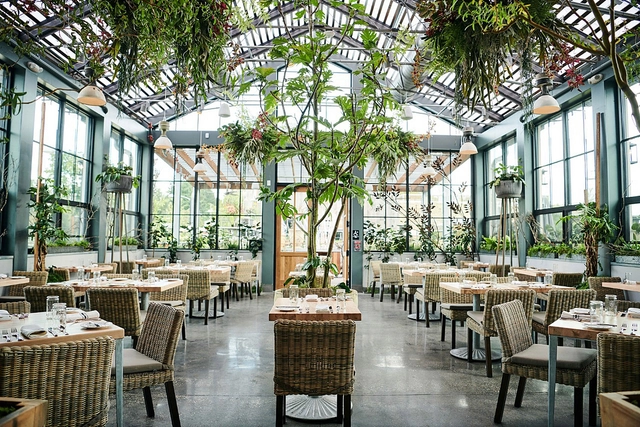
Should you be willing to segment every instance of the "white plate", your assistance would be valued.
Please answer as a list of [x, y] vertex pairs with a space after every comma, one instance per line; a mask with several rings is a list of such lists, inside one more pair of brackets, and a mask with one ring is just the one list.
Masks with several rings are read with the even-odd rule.
[[109, 326], [111, 323], [107, 321], [89, 321], [81, 324], [82, 329], [98, 329], [102, 327]]
[[280, 311], [287, 312], [292, 312], [298, 310], [298, 306], [276, 306], [276, 309]]
[[605, 331], [610, 329], [613, 327], [612, 326], [601, 324], [596, 324], [586, 323], [585, 326], [589, 329]]

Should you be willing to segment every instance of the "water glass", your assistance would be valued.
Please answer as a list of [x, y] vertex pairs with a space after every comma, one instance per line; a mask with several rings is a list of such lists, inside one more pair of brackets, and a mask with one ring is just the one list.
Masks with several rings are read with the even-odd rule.
[[346, 290], [344, 289], [338, 289], [336, 290], [336, 294], [337, 306], [338, 310], [344, 312], [346, 309]]
[[630, 282], [631, 278], [631, 273], [627, 272], [625, 272], [625, 277], [623, 283], [628, 284]]
[[149, 271], [148, 274], [148, 282], [152, 283], [156, 282], [156, 275], [155, 271]]
[[58, 302], [53, 305], [53, 327], [58, 328], [61, 326], [66, 327], [66, 303], [62, 303]]
[[553, 281], [553, 273], [551, 272], [546, 272], [544, 278], [544, 284], [549, 286], [552, 285]]
[[297, 303], [299, 292], [298, 285], [290, 285], [289, 288], [289, 296], [290, 302], [295, 303]]
[[602, 323], [604, 319], [603, 320], [604, 314], [604, 303], [601, 301], [590, 301], [590, 321], [593, 323]]
[[77, 271], [77, 276], [80, 281], [84, 281], [85, 279], [85, 271], [83, 267], [79, 267]]
[[497, 274], [491, 274], [490, 277], [490, 284], [493, 286], [497, 285]]
[[147, 259], [148, 259], [146, 254], [142, 256], [144, 257], [142, 258], [144, 262], [145, 261], [146, 263]]
[[615, 295], [605, 295], [604, 307], [604, 311], [606, 316], [616, 316], [617, 314], [617, 296]]
[[53, 309], [55, 304], [59, 303], [59, 296], [47, 296], [46, 301], [46, 318], [48, 323], [52, 321], [54, 314], [54, 310]]
[[176, 259], [176, 264], [177, 268], [181, 268], [181, 264], [182, 264], [180, 259], [178, 259], [177, 261]]
[[169, 259], [165, 259], [164, 264], [165, 268], [169, 267], [170, 261], [169, 263]]
[[508, 277], [508, 281], [511, 283], [513, 283], [514, 282], [516, 278], [515, 277], [515, 273], [511, 272], [509, 272], [507, 276]]
[[140, 279], [140, 273], [136, 270], [134, 269], [132, 272], [132, 280], [137, 281]]

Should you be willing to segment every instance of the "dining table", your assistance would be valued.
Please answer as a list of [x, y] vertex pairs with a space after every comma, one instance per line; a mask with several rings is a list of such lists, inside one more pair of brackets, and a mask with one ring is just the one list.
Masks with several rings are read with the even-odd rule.
[[67, 269], [71, 273], [77, 273], [82, 267], [86, 273], [101, 272], [99, 273], [113, 272], [113, 266], [109, 265], [91, 265], [89, 266], [68, 266], [60, 267]]
[[23, 276], [11, 276], [4, 278], [0, 278], [0, 288], [3, 287], [11, 286], [16, 285], [27, 284], [29, 283], [29, 279], [27, 277]]
[[[618, 315], [605, 318], [605, 323], [591, 327], [588, 322], [581, 322], [578, 320], [561, 318], [555, 321], [548, 326], [548, 406], [548, 426], [552, 427], [554, 423], [555, 397], [556, 369], [558, 338], [572, 338], [582, 340], [596, 341], [598, 334], [605, 331], [630, 335], [634, 334], [634, 329], [631, 325], [640, 323], [640, 319], [634, 319], [623, 317], [625, 313], [618, 313]], [[595, 419], [590, 419], [589, 425], [595, 425]], [[632, 327], [621, 328], [625, 325], [628, 325]], [[593, 416], [590, 411], [590, 418]]]
[[155, 266], [160, 264], [164, 264], [164, 261], [161, 259], [152, 258], [149, 258], [145, 259], [138, 259], [134, 261], [136, 265], [142, 266], [142, 268], [146, 268], [150, 266]]
[[[539, 293], [546, 293], [553, 289], [574, 289], [569, 287], [554, 285], [545, 285], [537, 283], [532, 283], [525, 286], [508, 283], [504, 284], [472, 283], [446, 282], [440, 282], [440, 287], [462, 295], [473, 295], [472, 299], [473, 311], [481, 311], [481, 295], [485, 295], [488, 290], [495, 289], [532, 289]], [[472, 361], [486, 362], [486, 349], [482, 348], [479, 334], [473, 334], [472, 351]], [[449, 350], [452, 356], [460, 359], [467, 360], [468, 350], [466, 346]], [[492, 351], [491, 356], [492, 361], [501, 359], [501, 352], [497, 351]]]
[[489, 263], [477, 261], [461, 261], [461, 264], [462, 268], [470, 268], [477, 271], [482, 271], [486, 272], [488, 269], [490, 265]]
[[85, 292], [89, 289], [97, 287], [108, 287], [112, 286], [121, 287], [133, 287], [137, 289], [140, 294], [140, 310], [147, 310], [149, 305], [151, 292], [162, 292], [182, 285], [183, 281], [178, 278], [163, 279], [154, 281], [144, 280], [135, 280], [123, 278], [117, 279], [105, 280], [74, 281], [62, 282], [63, 285], [72, 286], [75, 292]]
[[[337, 302], [336, 297], [314, 301], [300, 298], [293, 302], [288, 298], [276, 298], [268, 316], [270, 321], [282, 319], [309, 321], [350, 320], [358, 321], [362, 320], [362, 315], [357, 305], [353, 300], [347, 298], [345, 310], [337, 311], [333, 308]], [[289, 395], [286, 401], [286, 415], [291, 418], [313, 422], [319, 422], [334, 419], [337, 412], [337, 395], [314, 396], [302, 395]], [[317, 304], [324, 304], [332, 307], [331, 312], [321, 313], [316, 312]]]
[[543, 282], [546, 274], [552, 272], [552, 271], [544, 269], [528, 268], [519, 267], [515, 267], [510, 270], [512, 272], [517, 276], [524, 276], [530, 278], [539, 282]]
[[[65, 329], [68, 334], [59, 333], [55, 336], [49, 333], [45, 336], [29, 339], [19, 340], [12, 336], [9, 342], [4, 341], [0, 342], [0, 347], [46, 344], [74, 341], [103, 336], [109, 336], [115, 339], [115, 366], [116, 410], [116, 423], [118, 427], [124, 427], [123, 416], [123, 347], [124, 329], [112, 324], [105, 325], [99, 328], [85, 329], [82, 326], [82, 322], [70, 322]], [[24, 325], [47, 325], [46, 312], [31, 312], [28, 317], [19, 318], [18, 316], [11, 316], [10, 320], [0, 322], [0, 328], [4, 331], [15, 327], [19, 332]]]
[[620, 290], [624, 291], [625, 299], [631, 300], [629, 293], [632, 292], [636, 292], [640, 293], [640, 284], [634, 282], [630, 283], [618, 282], [603, 282], [601, 287]]

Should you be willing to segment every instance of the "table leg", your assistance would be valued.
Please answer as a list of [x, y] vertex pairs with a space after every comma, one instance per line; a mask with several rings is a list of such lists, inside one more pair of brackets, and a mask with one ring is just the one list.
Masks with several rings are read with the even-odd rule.
[[554, 335], [548, 335], [549, 344], [548, 342], [549, 349], [548, 370], [548, 426], [553, 427], [554, 423], [555, 394], [556, 374], [557, 351], [558, 337]]
[[116, 423], [118, 427], [124, 427], [123, 416], [123, 339], [116, 339], [115, 356], [115, 369], [116, 391]]
[[147, 310], [149, 305], [150, 300], [150, 296], [148, 292], [141, 292], [141, 300], [140, 309], [143, 310]]

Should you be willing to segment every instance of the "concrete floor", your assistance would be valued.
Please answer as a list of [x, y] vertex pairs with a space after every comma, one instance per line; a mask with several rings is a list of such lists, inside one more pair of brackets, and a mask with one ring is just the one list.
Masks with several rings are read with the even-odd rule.
[[[363, 321], [357, 323], [356, 354], [356, 379], [353, 400], [352, 425], [357, 426], [492, 426], [501, 375], [499, 362], [494, 362], [494, 378], [486, 378], [484, 363], [468, 363], [450, 356], [450, 325], [447, 325], [447, 341], [440, 342], [440, 322], [432, 322], [428, 329], [423, 322], [410, 321], [402, 306], [387, 298], [382, 303], [376, 298], [361, 295], [359, 303]], [[273, 303], [273, 293], [265, 292], [258, 298], [232, 301], [224, 317], [211, 321], [205, 326], [202, 319], [187, 319], [187, 340], [179, 342], [177, 350], [175, 384], [182, 426], [272, 426], [275, 422], [275, 397], [273, 393], [273, 326], [266, 316]], [[533, 380], [528, 382], [522, 408], [513, 408], [517, 379], [512, 378], [503, 421], [503, 426], [547, 426], [547, 383]], [[125, 392], [124, 414], [126, 426], [170, 426], [170, 418], [163, 386], [151, 388], [156, 412], [155, 419], [146, 418], [142, 390]], [[573, 388], [557, 385], [556, 426], [573, 426]], [[457, 327], [457, 345], [466, 345], [466, 329]], [[115, 402], [112, 398], [108, 425], [115, 426]], [[584, 421], [588, 420], [588, 396], [585, 388]], [[287, 426], [309, 425], [288, 418]], [[500, 348], [497, 338], [492, 346]], [[131, 345], [127, 337], [125, 346]]]

